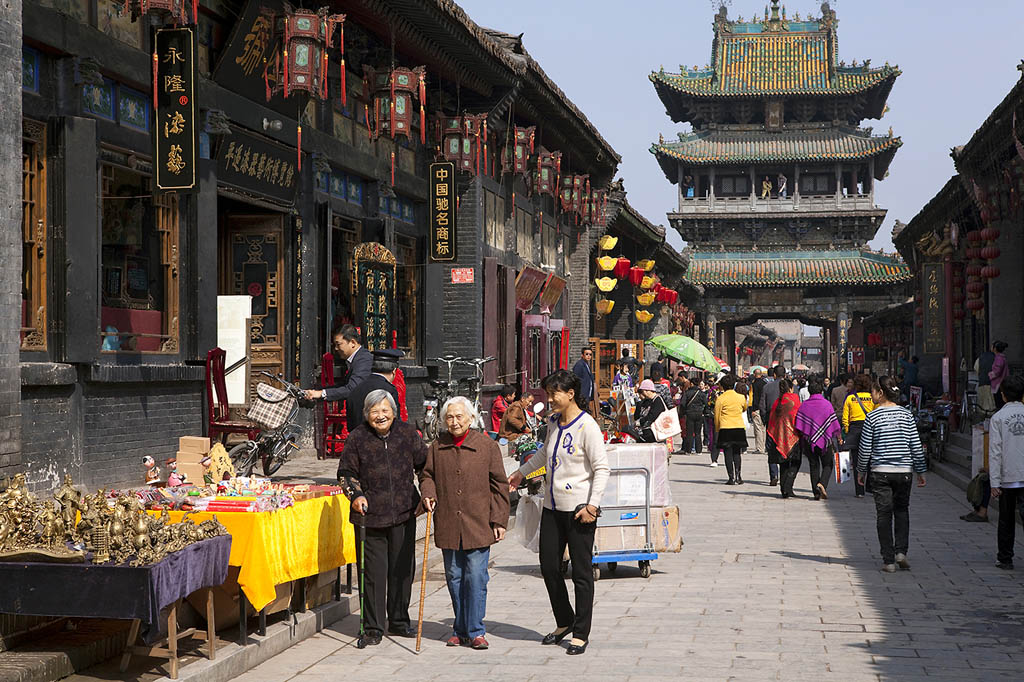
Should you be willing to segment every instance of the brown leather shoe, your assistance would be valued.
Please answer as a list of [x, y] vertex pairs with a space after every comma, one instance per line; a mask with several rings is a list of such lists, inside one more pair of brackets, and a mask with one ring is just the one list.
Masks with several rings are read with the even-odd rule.
[[475, 637], [470, 644], [472, 649], [481, 650], [485, 650], [489, 648], [489, 644], [483, 635]]

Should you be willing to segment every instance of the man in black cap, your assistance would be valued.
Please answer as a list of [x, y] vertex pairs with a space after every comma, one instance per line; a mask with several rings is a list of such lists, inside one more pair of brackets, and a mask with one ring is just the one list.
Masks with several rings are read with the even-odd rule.
[[393, 384], [398, 366], [398, 360], [404, 355], [403, 351], [396, 349], [383, 349], [372, 351], [373, 360], [372, 373], [351, 392], [347, 400], [347, 425], [350, 433], [364, 421], [363, 409], [366, 396], [373, 391], [381, 389], [387, 391], [395, 401], [396, 406], [400, 403], [398, 392]]

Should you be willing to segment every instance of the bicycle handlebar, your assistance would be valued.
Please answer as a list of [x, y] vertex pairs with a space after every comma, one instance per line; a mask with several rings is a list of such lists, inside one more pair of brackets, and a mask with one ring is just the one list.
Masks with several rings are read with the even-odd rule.
[[265, 371], [261, 371], [258, 373], [269, 378], [277, 381], [283, 385], [288, 393], [294, 397], [302, 397], [306, 394], [302, 389], [286, 380], [280, 375], [275, 375]]

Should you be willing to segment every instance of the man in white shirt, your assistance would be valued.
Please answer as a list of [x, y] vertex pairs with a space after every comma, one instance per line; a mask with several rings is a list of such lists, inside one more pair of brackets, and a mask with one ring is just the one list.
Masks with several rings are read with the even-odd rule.
[[999, 511], [997, 534], [997, 567], [1006, 570], [1013, 570], [1014, 545], [1016, 518], [1020, 502], [1024, 497], [1024, 405], [1021, 401], [1024, 396], [1024, 377], [1011, 375], [1001, 383], [999, 390], [1005, 403], [991, 419], [989, 438], [989, 454], [991, 498], [998, 501]]

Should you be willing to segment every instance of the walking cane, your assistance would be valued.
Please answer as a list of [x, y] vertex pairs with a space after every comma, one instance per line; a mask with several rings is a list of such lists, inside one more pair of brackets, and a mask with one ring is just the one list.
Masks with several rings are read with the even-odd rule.
[[365, 522], [365, 515], [361, 514], [355, 514], [352, 522], [356, 525], [360, 541], [357, 567], [359, 575], [360, 624], [359, 633], [361, 639], [365, 633], [364, 600], [365, 586], [365, 537], [366, 533]]
[[421, 583], [421, 591], [419, 603], [419, 610], [416, 645], [415, 649], [418, 654], [420, 652], [421, 644], [423, 622], [425, 593], [427, 573], [427, 564], [429, 549], [432, 512], [428, 510], [426, 522], [426, 536], [424, 542], [424, 550]]

